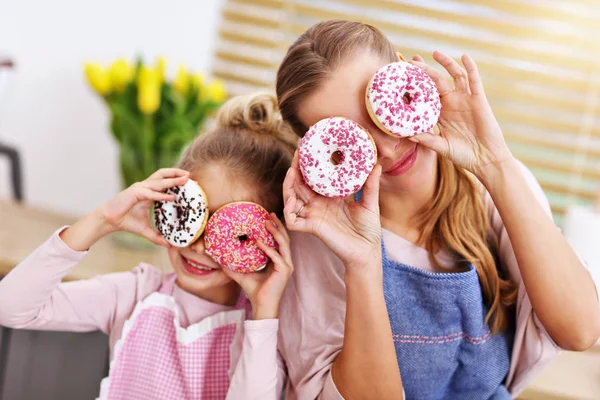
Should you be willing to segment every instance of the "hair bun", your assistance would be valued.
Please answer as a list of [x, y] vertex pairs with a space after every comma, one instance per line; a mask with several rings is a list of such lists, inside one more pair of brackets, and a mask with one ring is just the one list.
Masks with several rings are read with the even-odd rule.
[[223, 128], [237, 128], [263, 134], [277, 135], [282, 128], [283, 122], [277, 108], [277, 101], [274, 95], [267, 93], [257, 93], [255, 94], [237, 96], [227, 101], [221, 108], [218, 113], [216, 118], [218, 127]]

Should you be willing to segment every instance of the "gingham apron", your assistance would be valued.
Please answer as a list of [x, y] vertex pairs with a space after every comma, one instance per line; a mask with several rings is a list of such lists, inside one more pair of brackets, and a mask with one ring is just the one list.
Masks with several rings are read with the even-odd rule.
[[121, 400], [186, 399], [220, 400], [225, 398], [229, 387], [231, 374], [240, 355], [242, 342], [242, 325], [245, 315], [245, 297], [241, 297], [235, 310], [220, 312], [186, 328], [180, 326], [178, 309], [172, 296], [176, 275], [167, 278], [157, 293], [153, 293], [137, 304], [129, 320], [125, 323], [122, 336], [116, 345], [114, 358], [111, 362], [109, 376], [102, 381], [99, 399]]

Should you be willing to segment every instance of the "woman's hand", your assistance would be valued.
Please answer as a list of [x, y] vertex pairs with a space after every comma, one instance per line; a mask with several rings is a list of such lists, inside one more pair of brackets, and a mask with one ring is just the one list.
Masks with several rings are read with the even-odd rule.
[[189, 172], [178, 169], [160, 169], [146, 180], [134, 184], [120, 193], [95, 211], [82, 219], [66, 230], [61, 233], [61, 237], [65, 243], [75, 250], [86, 250], [102, 237], [110, 233], [118, 231], [127, 231], [141, 236], [158, 245], [165, 246], [170, 246], [162, 235], [152, 228], [149, 217], [150, 209], [155, 201], [173, 201], [177, 197], [163, 192], [168, 189], [185, 184], [189, 178]]
[[285, 203], [284, 214], [288, 229], [313, 234], [322, 240], [342, 261], [347, 268], [365, 268], [369, 265], [381, 264], [381, 227], [379, 209], [379, 180], [381, 173], [381, 167], [376, 165], [367, 180], [363, 189], [363, 198], [358, 203], [354, 199], [354, 195], [347, 198], [327, 198], [316, 193], [305, 184], [298, 166], [298, 153], [293, 158], [292, 165], [284, 182], [283, 191]]
[[266, 226], [268, 231], [272, 234], [279, 247], [279, 251], [272, 248], [261, 242], [257, 242], [260, 249], [264, 251], [271, 260], [264, 270], [251, 273], [241, 273], [232, 271], [226, 268], [223, 269], [224, 273], [237, 282], [250, 300], [252, 307], [254, 320], [265, 319], [273, 319], [278, 317], [279, 302], [288, 281], [293, 271], [293, 264], [291, 259], [290, 244], [290, 240], [287, 232], [283, 224], [275, 214], [271, 214], [272, 220], [267, 222]]
[[500, 127], [492, 111], [485, 94], [476, 63], [467, 55], [462, 56], [463, 69], [454, 59], [436, 50], [433, 54], [434, 59], [447, 70], [453, 79], [453, 84], [448, 81], [444, 75], [432, 67], [426, 64], [420, 56], [416, 56], [410, 62], [426, 71], [435, 83], [440, 94], [442, 107], [438, 125], [440, 135], [427, 133], [411, 137], [410, 140], [424, 145], [453, 161], [457, 165], [466, 169], [475, 174], [480, 180], [485, 177], [486, 171], [513, 159], [512, 155], [506, 144]]

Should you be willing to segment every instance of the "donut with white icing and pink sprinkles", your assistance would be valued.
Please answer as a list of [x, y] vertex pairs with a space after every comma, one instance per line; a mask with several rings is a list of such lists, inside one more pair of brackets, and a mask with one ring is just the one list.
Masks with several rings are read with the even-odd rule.
[[216, 262], [223, 267], [236, 272], [248, 273], [260, 270], [266, 266], [269, 260], [268, 256], [257, 246], [257, 241], [261, 241], [270, 247], [277, 249], [277, 243], [265, 225], [270, 219], [269, 213], [263, 208], [255, 203], [245, 202], [234, 202], [226, 205], [216, 211], [209, 219], [205, 233], [205, 252]]
[[314, 191], [321, 195], [328, 197], [346, 197], [355, 193], [362, 187], [375, 165], [377, 158], [376, 147], [370, 134], [359, 125], [351, 120], [339, 117], [331, 117], [322, 120], [313, 125], [299, 143], [298, 153], [300, 170], [307, 185]]
[[394, 136], [408, 137], [423, 133], [429, 132], [437, 123], [440, 115], [441, 105], [439, 93], [435, 84], [425, 71], [418, 67], [406, 62], [395, 62], [380, 68], [374, 75], [367, 88], [366, 95], [366, 103], [369, 114], [376, 125], [387, 134]]
[[155, 225], [158, 230], [172, 246], [179, 247], [185, 247], [190, 245], [201, 236], [207, 223], [208, 217], [207, 196], [197, 182], [190, 179], [182, 186], [174, 187], [166, 190], [166, 194], [174, 194], [176, 197], [175, 201], [163, 202], [155, 202], [154, 207], [154, 219]]

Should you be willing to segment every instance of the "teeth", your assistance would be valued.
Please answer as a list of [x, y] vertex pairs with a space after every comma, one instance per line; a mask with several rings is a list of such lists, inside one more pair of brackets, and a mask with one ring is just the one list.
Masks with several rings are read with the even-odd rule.
[[204, 270], [209, 271], [214, 269], [212, 268], [208, 268], [204, 266], [198, 264], [193, 261], [186, 258], [186, 261], [193, 267], [202, 270]]

